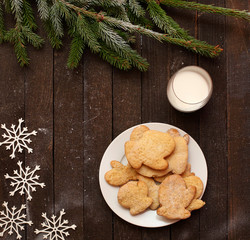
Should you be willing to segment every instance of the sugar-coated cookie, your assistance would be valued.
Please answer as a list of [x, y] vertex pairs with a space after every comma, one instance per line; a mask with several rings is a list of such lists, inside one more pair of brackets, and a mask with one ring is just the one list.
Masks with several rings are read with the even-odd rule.
[[203, 191], [203, 184], [200, 178], [196, 176], [191, 176], [183, 178], [185, 182], [187, 187], [191, 186], [195, 186], [196, 188], [196, 194], [194, 198], [187, 208], [186, 209], [190, 211], [196, 210], [199, 209], [205, 205], [205, 202], [199, 199], [198, 199], [201, 195]]
[[118, 202], [124, 207], [130, 209], [131, 216], [132, 215], [136, 215], [144, 211], [151, 205], [153, 201], [152, 198], [148, 197], [148, 188], [146, 183], [142, 181], [130, 181], [124, 185], [119, 189], [117, 199], [118, 197]]
[[149, 130], [150, 130], [147, 126], [143, 125], [141, 125], [137, 127], [133, 129], [133, 130], [130, 136], [130, 140], [132, 141], [136, 141], [140, 139], [143, 135], [143, 133]]
[[183, 179], [180, 175], [174, 174], [169, 176], [160, 184], [159, 191], [159, 199], [161, 207], [157, 209], [157, 214], [161, 216], [163, 216], [169, 219], [185, 219], [189, 217], [190, 217], [191, 213], [186, 208], [194, 198], [196, 192], [196, 188], [193, 186], [186, 187], [185, 181]]
[[140, 139], [135, 141], [129, 141], [125, 143], [125, 153], [128, 161], [132, 167], [137, 169], [141, 167], [143, 164], [154, 169], [159, 170], [163, 170], [168, 167], [168, 163], [164, 158], [171, 154], [175, 147], [175, 142], [170, 134], [154, 130], [145, 131]]
[[165, 179], [166, 177], [173, 174], [172, 172], [168, 172], [166, 175], [159, 177], [154, 177], [154, 180], [160, 183], [162, 183]]
[[183, 137], [180, 136], [174, 137], [175, 144], [175, 148], [172, 154], [165, 159], [167, 160], [169, 165], [168, 167], [173, 173], [178, 174], [182, 174], [185, 170], [187, 166], [188, 160], [188, 147], [187, 143]]
[[186, 209], [191, 212], [191, 211], [200, 209], [201, 208], [205, 205], [205, 202], [200, 199], [194, 199], [196, 200], [192, 200], [192, 201]]
[[153, 199], [153, 201], [151, 205], [150, 204], [150, 209], [154, 210], [158, 208], [159, 204], [159, 200], [158, 196], [159, 184], [158, 186], [152, 178], [145, 177], [140, 175], [138, 175], [138, 180], [142, 181], [146, 183], [148, 187], [148, 196]]
[[181, 136], [180, 135], [180, 134], [178, 130], [174, 128], [170, 128], [167, 132], [168, 133], [173, 137]]
[[137, 173], [146, 177], [161, 177], [165, 175], [169, 172], [169, 169], [168, 168], [164, 170], [156, 170], [144, 165], [143, 165], [138, 169], [136, 169]]
[[185, 170], [181, 175], [183, 178], [191, 176], [195, 176], [196, 175], [192, 172], [191, 171], [191, 165], [192, 164], [188, 163]]

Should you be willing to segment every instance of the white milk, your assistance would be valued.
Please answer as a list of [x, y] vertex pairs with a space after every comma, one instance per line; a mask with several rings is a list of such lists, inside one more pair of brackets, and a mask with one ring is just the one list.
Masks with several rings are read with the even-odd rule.
[[167, 91], [167, 95], [170, 102], [173, 107], [180, 111], [187, 112], [191, 112], [199, 109], [205, 105], [208, 101], [211, 95], [212, 91], [212, 81], [209, 75], [206, 71], [199, 67], [195, 66], [190, 66], [182, 69], [177, 72], [169, 81]]

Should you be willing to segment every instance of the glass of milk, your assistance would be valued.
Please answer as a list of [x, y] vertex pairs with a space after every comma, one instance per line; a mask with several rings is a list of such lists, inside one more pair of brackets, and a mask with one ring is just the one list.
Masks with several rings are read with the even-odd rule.
[[212, 93], [213, 87], [212, 81], [210, 75], [203, 69], [197, 66], [188, 66], [181, 69], [172, 76], [168, 83], [167, 90], [167, 96], [169, 101], [174, 108], [182, 112], [192, 112], [197, 110], [201, 108], [208, 102], [210, 98]]

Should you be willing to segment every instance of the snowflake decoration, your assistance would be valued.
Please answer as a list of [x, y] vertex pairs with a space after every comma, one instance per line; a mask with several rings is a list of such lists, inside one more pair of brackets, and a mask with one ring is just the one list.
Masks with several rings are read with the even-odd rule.
[[45, 220], [46, 221], [41, 224], [44, 229], [40, 230], [36, 229], [35, 232], [36, 234], [43, 233], [43, 239], [56, 240], [65, 240], [64, 236], [69, 236], [69, 234], [66, 230], [71, 229], [75, 230], [76, 229], [76, 225], [67, 226], [68, 222], [69, 224], [68, 220], [62, 220], [62, 216], [66, 213], [65, 212], [63, 208], [60, 212], [60, 216], [56, 219], [56, 216], [54, 215], [50, 218], [53, 220], [48, 219], [46, 213], [42, 213], [42, 216]]
[[14, 205], [10, 210], [8, 207], [8, 202], [4, 202], [2, 205], [5, 207], [5, 211], [0, 211], [0, 225], [1, 229], [3, 226], [3, 230], [0, 233], [0, 237], [4, 237], [3, 236], [6, 231], [8, 231], [8, 234], [11, 235], [15, 232], [17, 234], [17, 238], [15, 239], [21, 239], [22, 237], [19, 233], [20, 230], [24, 230], [24, 224], [28, 224], [30, 226], [33, 224], [32, 221], [26, 221], [26, 215], [21, 213], [26, 207], [25, 205], [21, 205], [21, 207], [18, 211]]
[[37, 133], [36, 131], [30, 132], [32, 133], [27, 133], [28, 129], [27, 127], [21, 128], [21, 124], [25, 121], [22, 118], [18, 120], [19, 122], [17, 128], [15, 128], [16, 126], [12, 124], [11, 127], [11, 129], [6, 128], [6, 126], [5, 124], [1, 124], [1, 128], [5, 130], [7, 133], [2, 135], [4, 139], [7, 139], [3, 142], [0, 142], [0, 146], [5, 145], [3, 144], [7, 145], [6, 148], [6, 150], [10, 150], [12, 147], [12, 153], [10, 156], [12, 159], [15, 158], [15, 153], [18, 148], [18, 152], [22, 152], [24, 147], [25, 148], [28, 150], [28, 153], [32, 153], [33, 152], [32, 148], [30, 148], [26, 145], [32, 142], [28, 137], [32, 135], [36, 135]]
[[14, 175], [16, 176], [9, 176], [9, 174], [6, 174], [4, 178], [13, 180], [10, 185], [16, 188], [12, 191], [8, 193], [10, 193], [10, 196], [14, 196], [15, 192], [19, 191], [20, 195], [22, 195], [26, 192], [28, 195], [27, 199], [30, 201], [31, 201], [32, 197], [30, 193], [36, 191], [36, 187], [35, 186], [45, 187], [45, 185], [46, 184], [37, 182], [38, 179], [39, 181], [39, 176], [37, 175], [34, 176], [35, 172], [38, 170], [40, 170], [40, 166], [35, 166], [34, 170], [30, 171], [30, 167], [28, 165], [24, 170], [22, 167], [22, 162], [20, 161], [17, 163], [19, 167], [19, 172], [18, 170], [14, 170]]

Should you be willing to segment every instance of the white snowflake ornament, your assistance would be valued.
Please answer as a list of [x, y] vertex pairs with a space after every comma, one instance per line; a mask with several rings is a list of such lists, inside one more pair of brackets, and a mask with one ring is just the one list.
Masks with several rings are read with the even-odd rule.
[[26, 215], [21, 213], [25, 208], [26, 210], [26, 206], [25, 205], [21, 205], [21, 207], [18, 211], [14, 205], [10, 210], [8, 207], [8, 202], [4, 202], [2, 205], [5, 207], [5, 211], [0, 211], [0, 228], [4, 228], [1, 230], [0, 231], [0, 237], [3, 237], [5, 232], [9, 231], [8, 232], [8, 234], [11, 235], [15, 232], [17, 236], [16, 239], [21, 239], [22, 237], [19, 232], [20, 231], [25, 229], [23, 225], [27, 224], [30, 226], [33, 224], [32, 221], [27, 221], [26, 219]]
[[71, 229], [75, 230], [76, 229], [76, 225], [70, 225], [72, 226], [66, 225], [69, 223], [68, 220], [63, 220], [62, 217], [65, 213], [64, 209], [63, 208], [60, 212], [60, 215], [57, 219], [55, 215], [54, 214], [51, 218], [51, 220], [48, 218], [47, 217], [46, 213], [42, 213], [42, 216], [45, 220], [45, 222], [41, 223], [43, 229], [41, 230], [36, 229], [35, 232], [37, 234], [43, 233], [43, 239], [56, 240], [65, 240], [65, 237], [69, 236], [68, 230]]
[[18, 120], [19, 122], [18, 126], [17, 127], [14, 125], [12, 123], [11, 128], [12, 129], [8, 129], [5, 124], [1, 124], [1, 128], [5, 130], [7, 132], [2, 135], [2, 137], [7, 140], [0, 142], [0, 146], [4, 145], [8, 145], [6, 146], [6, 150], [8, 150], [12, 149], [12, 153], [10, 156], [12, 159], [15, 158], [15, 153], [17, 149], [19, 151], [17, 152], [22, 152], [24, 148], [28, 150], [28, 153], [32, 153], [33, 151], [33, 149], [28, 147], [27, 143], [28, 144], [30, 144], [32, 141], [28, 137], [32, 135], [36, 135], [38, 133], [35, 131], [31, 131], [33, 132], [27, 133], [28, 129], [29, 128], [25, 127], [22, 129], [21, 125], [24, 121], [22, 118]]
[[16, 188], [12, 191], [8, 193], [10, 193], [10, 196], [14, 196], [15, 192], [19, 191], [20, 195], [27, 193], [28, 197], [27, 196], [27, 200], [31, 201], [32, 198], [31, 193], [32, 192], [36, 191], [36, 187], [34, 186], [39, 186], [43, 188], [45, 187], [45, 184], [43, 183], [39, 183], [38, 181], [40, 176], [36, 175], [34, 175], [37, 170], [40, 170], [40, 166], [38, 165], [31, 171], [30, 167], [28, 165], [24, 170], [22, 167], [22, 162], [20, 161], [17, 163], [19, 167], [19, 170], [14, 170], [14, 176], [9, 176], [11, 175], [7, 174], [5, 176], [6, 179], [11, 179], [12, 181], [10, 185]]

